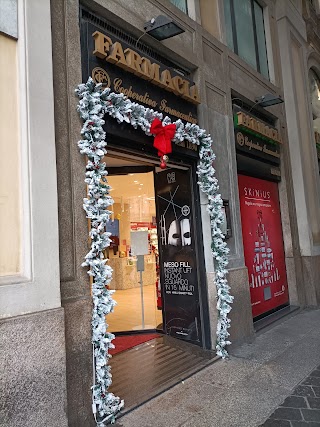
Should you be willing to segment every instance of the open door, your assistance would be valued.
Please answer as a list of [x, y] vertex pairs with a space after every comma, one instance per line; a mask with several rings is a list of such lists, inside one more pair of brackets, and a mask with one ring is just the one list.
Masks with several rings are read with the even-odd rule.
[[191, 180], [189, 168], [183, 169], [170, 168], [163, 170], [156, 168], [155, 177], [155, 188], [160, 265], [160, 279], [162, 295], [163, 317], [164, 332], [169, 335], [198, 345], [202, 345], [199, 295], [195, 238], [195, 226]]
[[[106, 256], [109, 260], [108, 264], [113, 270], [113, 279], [109, 285], [110, 289], [116, 290], [115, 298], [117, 305], [114, 311], [108, 315], [109, 331], [119, 335], [128, 335], [146, 332], [162, 331], [162, 311], [157, 308], [158, 262], [158, 245], [154, 185], [154, 166], [133, 160], [108, 156], [107, 160], [108, 170], [108, 182], [111, 187], [111, 195], [114, 201], [113, 205], [109, 208], [112, 216], [107, 224], [106, 230], [111, 233], [111, 241], [110, 246], [106, 252]], [[134, 241], [141, 232], [145, 237], [146, 250], [140, 260], [143, 264], [138, 263], [138, 258], [133, 250]], [[127, 340], [133, 343], [137, 341]]]

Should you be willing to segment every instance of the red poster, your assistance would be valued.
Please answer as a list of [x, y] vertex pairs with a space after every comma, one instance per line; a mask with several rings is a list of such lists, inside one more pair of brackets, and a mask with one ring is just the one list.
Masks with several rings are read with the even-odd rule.
[[249, 282], [253, 317], [256, 317], [288, 302], [288, 290], [286, 272], [284, 251], [277, 183], [271, 182], [256, 178], [240, 175], [238, 175], [239, 192], [244, 250], [245, 259], [245, 263], [248, 269]]

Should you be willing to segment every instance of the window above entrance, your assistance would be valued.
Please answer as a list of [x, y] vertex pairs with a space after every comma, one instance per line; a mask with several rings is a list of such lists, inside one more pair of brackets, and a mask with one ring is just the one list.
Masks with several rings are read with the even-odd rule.
[[187, 0], [170, 0], [171, 3], [178, 8], [183, 12], [187, 14], [188, 14], [188, 11]]
[[311, 102], [312, 119], [313, 129], [316, 146], [318, 162], [319, 169], [320, 171], [320, 80], [318, 74], [312, 67], [309, 71], [309, 90]]
[[269, 75], [267, 54], [263, 8], [256, 0], [224, 0], [224, 8], [226, 32], [227, 43], [230, 48], [250, 65], [269, 80]]
[[320, 81], [319, 77], [316, 72], [312, 69], [310, 69], [309, 72], [309, 87], [311, 100], [312, 110], [312, 114], [314, 129], [314, 131], [319, 133], [320, 135]]

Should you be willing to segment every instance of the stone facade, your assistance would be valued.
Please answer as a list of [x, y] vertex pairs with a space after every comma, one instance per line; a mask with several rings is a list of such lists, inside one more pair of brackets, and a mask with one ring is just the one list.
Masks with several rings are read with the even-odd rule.
[[[93, 425], [90, 391], [92, 383], [91, 310], [90, 284], [85, 270], [80, 267], [87, 250], [88, 240], [88, 226], [82, 206], [86, 191], [84, 183], [85, 162], [77, 147], [81, 126], [76, 107], [78, 101], [73, 90], [82, 81], [79, 19], [80, 0], [38, 0], [26, 8], [25, 39], [28, 52], [28, 89], [31, 137], [32, 205], [26, 208], [33, 221], [29, 237], [33, 250], [29, 262], [33, 269], [26, 279], [0, 288], [1, 327], [4, 344], [4, 364], [10, 359], [11, 365], [4, 378], [5, 426], [39, 425], [76, 427]], [[281, 181], [278, 185], [290, 304], [302, 307], [320, 305], [320, 220], [319, 175], [317, 171], [308, 93], [308, 68], [320, 66], [317, 9], [311, 9], [308, 1], [264, 0], [270, 81], [263, 77], [226, 46], [223, 5], [222, 0], [188, 0], [189, 16], [166, 0], [85, 0], [80, 4], [136, 38], [142, 35], [144, 22], [161, 14], [171, 17], [183, 27], [185, 33], [160, 43], [148, 35], [143, 36], [144, 43], [170, 61], [192, 71], [192, 77], [200, 89], [201, 104], [198, 108], [199, 124], [211, 134], [217, 159], [215, 165], [222, 198], [229, 201], [233, 236], [227, 241], [230, 249], [229, 281], [235, 300], [231, 314], [231, 339], [234, 344], [254, 339], [254, 334], [247, 269], [244, 260], [237, 176], [232, 100], [239, 99], [253, 106], [257, 97], [270, 93], [284, 97], [285, 103], [265, 109], [275, 119], [283, 141], [281, 153]], [[201, 214], [206, 272], [211, 343], [213, 349], [217, 319], [216, 290], [213, 284], [214, 270], [210, 247], [210, 226], [205, 197], [201, 196]], [[9, 30], [14, 34], [16, 23], [14, 16]], [[38, 19], [36, 33], [31, 23]], [[49, 231], [51, 238], [42, 239]], [[20, 372], [23, 359], [24, 375]], [[24, 390], [20, 398], [17, 390]]]
[[[1, 144], [12, 147], [11, 156], [3, 159], [10, 168], [3, 182], [10, 183], [10, 173], [21, 178], [18, 192], [20, 225], [13, 229], [10, 220], [1, 226], [1, 245], [11, 245], [3, 239], [3, 229], [8, 227], [13, 236], [20, 226], [20, 263], [17, 274], [0, 276], [0, 346], [1, 350], [0, 427], [39, 426], [67, 426], [66, 363], [65, 319], [60, 294], [59, 249], [56, 156], [53, 99], [50, 1], [37, 0], [30, 2], [2, 1], [0, 5], [1, 27], [1, 36], [7, 37], [11, 45], [15, 43], [16, 69], [11, 69], [11, 78], [2, 82], [1, 108], [10, 108], [3, 89], [17, 87], [18, 91], [10, 90], [9, 97], [16, 97], [19, 107], [16, 122], [4, 121], [8, 129], [16, 129], [18, 134], [18, 151], [13, 151], [13, 139], [1, 137]], [[1, 211], [6, 209], [10, 197], [1, 186]], [[9, 64], [2, 61], [2, 69]]]
[[8, 427], [27, 426], [40, 427], [44, 425], [52, 427], [67, 427], [67, 398], [65, 382], [66, 375], [65, 346], [65, 337], [64, 310], [60, 308], [12, 318], [0, 321], [1, 351], [0, 367], [1, 371], [1, 394], [0, 427]]
[[298, 305], [319, 306], [319, 245], [320, 190], [319, 171], [314, 132], [312, 123], [311, 102], [308, 75], [310, 69], [319, 67], [318, 57], [319, 53], [319, 2], [315, 1], [313, 7], [309, 1], [290, 1], [288, 2], [277, 2], [276, 13], [278, 28], [286, 112], [288, 141], [288, 156], [290, 160], [294, 202], [290, 214], [295, 212], [296, 220], [292, 224], [292, 234], [297, 239], [293, 248], [301, 260], [296, 260], [297, 273], [300, 277], [301, 288], [298, 293]]

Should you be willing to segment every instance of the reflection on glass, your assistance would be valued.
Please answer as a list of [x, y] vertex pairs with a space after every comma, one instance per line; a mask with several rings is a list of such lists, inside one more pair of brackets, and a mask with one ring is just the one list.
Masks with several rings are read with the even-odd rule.
[[315, 133], [316, 143], [320, 145], [320, 81], [316, 73], [313, 69], [309, 69], [309, 87], [311, 99], [312, 108], [313, 124], [314, 131]]
[[[108, 182], [112, 189], [110, 193], [114, 200], [114, 204], [110, 209], [112, 213], [110, 222], [107, 227], [107, 231], [111, 233], [111, 243], [107, 255], [109, 259], [109, 264], [113, 270], [113, 278], [109, 288], [116, 289], [115, 298], [117, 305], [113, 314], [108, 315], [107, 321], [111, 332], [130, 331], [148, 329], [155, 329], [162, 324], [162, 311], [157, 309], [158, 253], [158, 246], [154, 189], [153, 172], [145, 173], [131, 173], [127, 175], [108, 175]], [[131, 234], [135, 231], [148, 231], [148, 254], [144, 256], [144, 270], [142, 274], [143, 288], [143, 302], [144, 308], [142, 317], [142, 310], [140, 280], [140, 274], [137, 270], [137, 257], [133, 256], [131, 248]]]
[[269, 78], [268, 65], [265, 34], [264, 28], [263, 9], [257, 2], [254, 2], [254, 7], [255, 19], [258, 51], [260, 68], [260, 72], [267, 78]]
[[170, 2], [182, 11], [187, 14], [187, 0], [170, 0]]
[[225, 25], [226, 27], [226, 35], [227, 43], [230, 49], [234, 51], [233, 33], [232, 30], [231, 11], [231, 9], [230, 0], [224, 0], [223, 4], [224, 4]]
[[253, 67], [257, 70], [256, 54], [255, 50], [254, 37], [253, 25], [251, 4], [251, 0], [243, 0], [239, 1], [234, 1], [234, 10], [236, 25], [236, 31], [238, 47], [238, 55], [241, 57]]
[[269, 77], [266, 42], [263, 13], [263, 9], [257, 1], [247, 0], [223, 0], [224, 9], [227, 44], [231, 49], [249, 64], [267, 78]]

